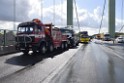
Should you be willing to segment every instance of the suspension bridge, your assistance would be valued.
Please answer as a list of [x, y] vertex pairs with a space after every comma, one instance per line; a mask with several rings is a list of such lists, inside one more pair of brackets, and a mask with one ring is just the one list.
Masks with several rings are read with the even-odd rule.
[[[19, 4], [26, 5], [24, 6], [30, 6], [27, 4], [23, 4], [24, 2], [22, 1], [14, 0], [8, 5], [13, 5], [12, 9], [13, 9], [12, 24], [13, 29], [4, 29], [0, 28], [0, 83], [124, 83], [124, 64], [124, 38], [123, 26], [124, 28], [123, 19], [123, 5], [124, 1], [120, 0], [121, 14], [121, 22], [119, 19], [120, 25], [119, 29], [116, 28], [116, 13], [117, 9], [116, 8], [117, 0], [102, 0], [103, 2], [101, 8], [102, 8], [100, 14], [98, 25], [98, 29], [93, 29], [96, 33], [92, 35], [95, 37], [94, 38], [86, 44], [87, 43], [79, 43], [79, 45], [74, 47], [70, 47], [62, 50], [63, 49], [55, 49], [55, 51], [51, 52], [49, 51], [44, 54], [40, 53], [36, 53], [36, 54], [31, 51], [27, 54], [23, 54], [22, 52], [16, 50], [15, 47], [17, 43], [16, 41], [17, 31], [17, 26], [20, 22], [19, 15], [22, 19], [23, 17], [27, 22], [26, 17], [23, 16], [21, 17], [22, 13], [18, 12], [18, 8], [20, 8]], [[77, 31], [77, 33], [81, 32], [83, 30], [81, 26], [82, 24], [80, 16], [79, 12], [78, 1], [80, 0], [62, 0], [58, 1], [54, 0], [50, 1], [50, 3], [46, 1], [45, 0], [41, 0], [40, 3], [36, 1], [36, 5], [31, 5], [30, 7], [38, 9], [39, 8], [40, 9], [38, 18], [39, 19], [43, 22], [47, 21], [44, 17], [46, 16], [44, 12], [48, 11], [48, 9], [44, 10], [44, 6], [46, 6], [46, 2], [50, 5], [50, 4], [54, 4], [49, 9], [50, 16], [48, 16], [49, 20], [49, 21], [46, 22], [51, 22], [52, 24], [57, 25], [63, 27], [65, 27], [65, 29], [72, 29], [75, 31]], [[110, 41], [106, 41], [102, 39], [97, 39], [94, 35], [103, 33], [102, 29], [104, 24], [105, 14], [107, 13], [108, 15], [107, 20], [108, 27], [107, 27], [109, 35], [110, 35], [111, 39]], [[119, 43], [119, 38], [123, 38], [123, 42]], [[60, 9], [58, 8], [57, 4], [61, 4]], [[61, 3], [66, 2], [66, 6]], [[117, 39], [116, 37], [120, 35], [121, 33], [121, 36]], [[38, 14], [35, 13], [34, 17], [35, 16], [37, 17]], [[58, 17], [57, 15], [58, 11], [60, 11]], [[29, 15], [33, 12], [35, 11], [33, 10], [32, 10]], [[29, 3], [35, 4], [33, 1]], [[115, 31], [119, 30], [118, 33], [119, 35]], [[21, 36], [25, 35], [26, 34], [21, 34]], [[108, 12], [105, 12], [105, 10], [108, 10]], [[24, 13], [27, 11], [22, 11]], [[1, 3], [5, 2], [0, 1]], [[66, 11], [65, 15], [64, 11]], [[0, 16], [0, 20], [2, 19]], [[75, 26], [77, 29], [75, 30]], [[26, 10], [26, 7], [24, 9]], [[90, 19], [87, 20], [90, 21]], [[59, 23], [60, 25], [57, 24]]]

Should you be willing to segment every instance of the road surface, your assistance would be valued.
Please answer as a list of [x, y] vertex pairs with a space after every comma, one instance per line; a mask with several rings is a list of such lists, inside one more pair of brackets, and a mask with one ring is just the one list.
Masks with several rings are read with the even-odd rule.
[[115, 52], [115, 49], [110, 49], [110, 47], [105, 44], [101, 45], [102, 44], [90, 43], [91, 44], [83, 45], [81, 48], [69, 64], [63, 68], [63, 69], [59, 74], [54, 77], [51, 83], [124, 83], [124, 53], [124, 51], [122, 55], [122, 53]]
[[120, 45], [114, 45], [110, 43], [106, 42], [107, 43], [96, 41], [92, 42], [88, 43], [90, 44], [81, 44], [76, 48], [72, 48], [68, 50], [64, 51], [59, 51], [51, 53], [49, 53], [43, 56], [41, 55], [35, 55], [31, 54], [27, 56], [22, 54], [23, 53], [17, 53], [4, 56], [1, 56], [0, 59], [0, 83], [124, 83], [124, 57], [123, 46], [119, 44]]

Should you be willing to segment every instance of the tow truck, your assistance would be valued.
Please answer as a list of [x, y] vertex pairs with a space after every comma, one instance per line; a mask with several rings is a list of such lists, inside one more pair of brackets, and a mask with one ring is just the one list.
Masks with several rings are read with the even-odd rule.
[[67, 27], [64, 27], [60, 28], [60, 29], [62, 33], [63, 34], [67, 36], [68, 42], [68, 47], [74, 47], [78, 46], [79, 42], [79, 39], [75, 34], [74, 30], [70, 29], [67, 28]]
[[33, 52], [34, 53], [41, 52], [39, 53], [45, 54], [47, 51], [52, 52], [56, 49], [61, 48], [59, 49], [63, 50], [68, 48], [67, 41], [68, 41], [66, 36], [62, 35], [62, 34], [59, 28], [55, 27], [54, 26], [52, 23], [47, 24], [43, 24], [39, 19], [33, 19], [32, 21], [20, 23], [17, 28], [17, 30], [16, 43], [17, 43], [15, 47], [16, 47], [17, 50], [21, 51], [25, 54], [28, 54], [31, 49]]

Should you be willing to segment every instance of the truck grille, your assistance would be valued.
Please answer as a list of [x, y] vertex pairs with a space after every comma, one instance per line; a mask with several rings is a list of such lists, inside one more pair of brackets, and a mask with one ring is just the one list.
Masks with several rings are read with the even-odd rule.
[[17, 36], [16, 38], [16, 42], [23, 43], [29, 43], [34, 42], [34, 37], [26, 36]]

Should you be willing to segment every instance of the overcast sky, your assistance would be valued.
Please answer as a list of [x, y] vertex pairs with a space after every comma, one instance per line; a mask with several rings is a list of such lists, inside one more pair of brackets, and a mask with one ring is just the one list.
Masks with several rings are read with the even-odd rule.
[[[54, 4], [54, 0], [15, 0], [16, 4], [14, 5], [14, 0], [0, 0], [0, 29], [13, 29], [14, 12], [14, 8], [15, 6], [16, 11], [15, 16], [16, 24], [18, 24], [20, 22], [28, 21], [34, 19], [32, 18], [36, 18], [43, 19], [41, 20], [45, 23], [53, 23], [57, 26], [66, 26], [66, 16], [67, 12], [66, 11], [67, 6], [66, 4], [66, 0], [55, 0], [55, 6]], [[85, 30], [89, 31], [89, 35], [90, 34], [98, 33], [100, 24], [101, 16], [102, 16], [102, 12], [104, 0], [76, 0], [77, 4], [77, 6], [79, 18], [81, 29], [82, 31]], [[116, 31], [120, 31], [119, 30], [122, 24], [121, 14], [122, 13], [121, 10], [122, 0], [116, 0]], [[108, 0], [107, 0], [105, 12], [103, 23], [102, 27], [101, 32], [108, 32], [108, 11]], [[78, 31], [77, 24], [76, 14], [74, 10], [74, 28], [77, 32]]]

